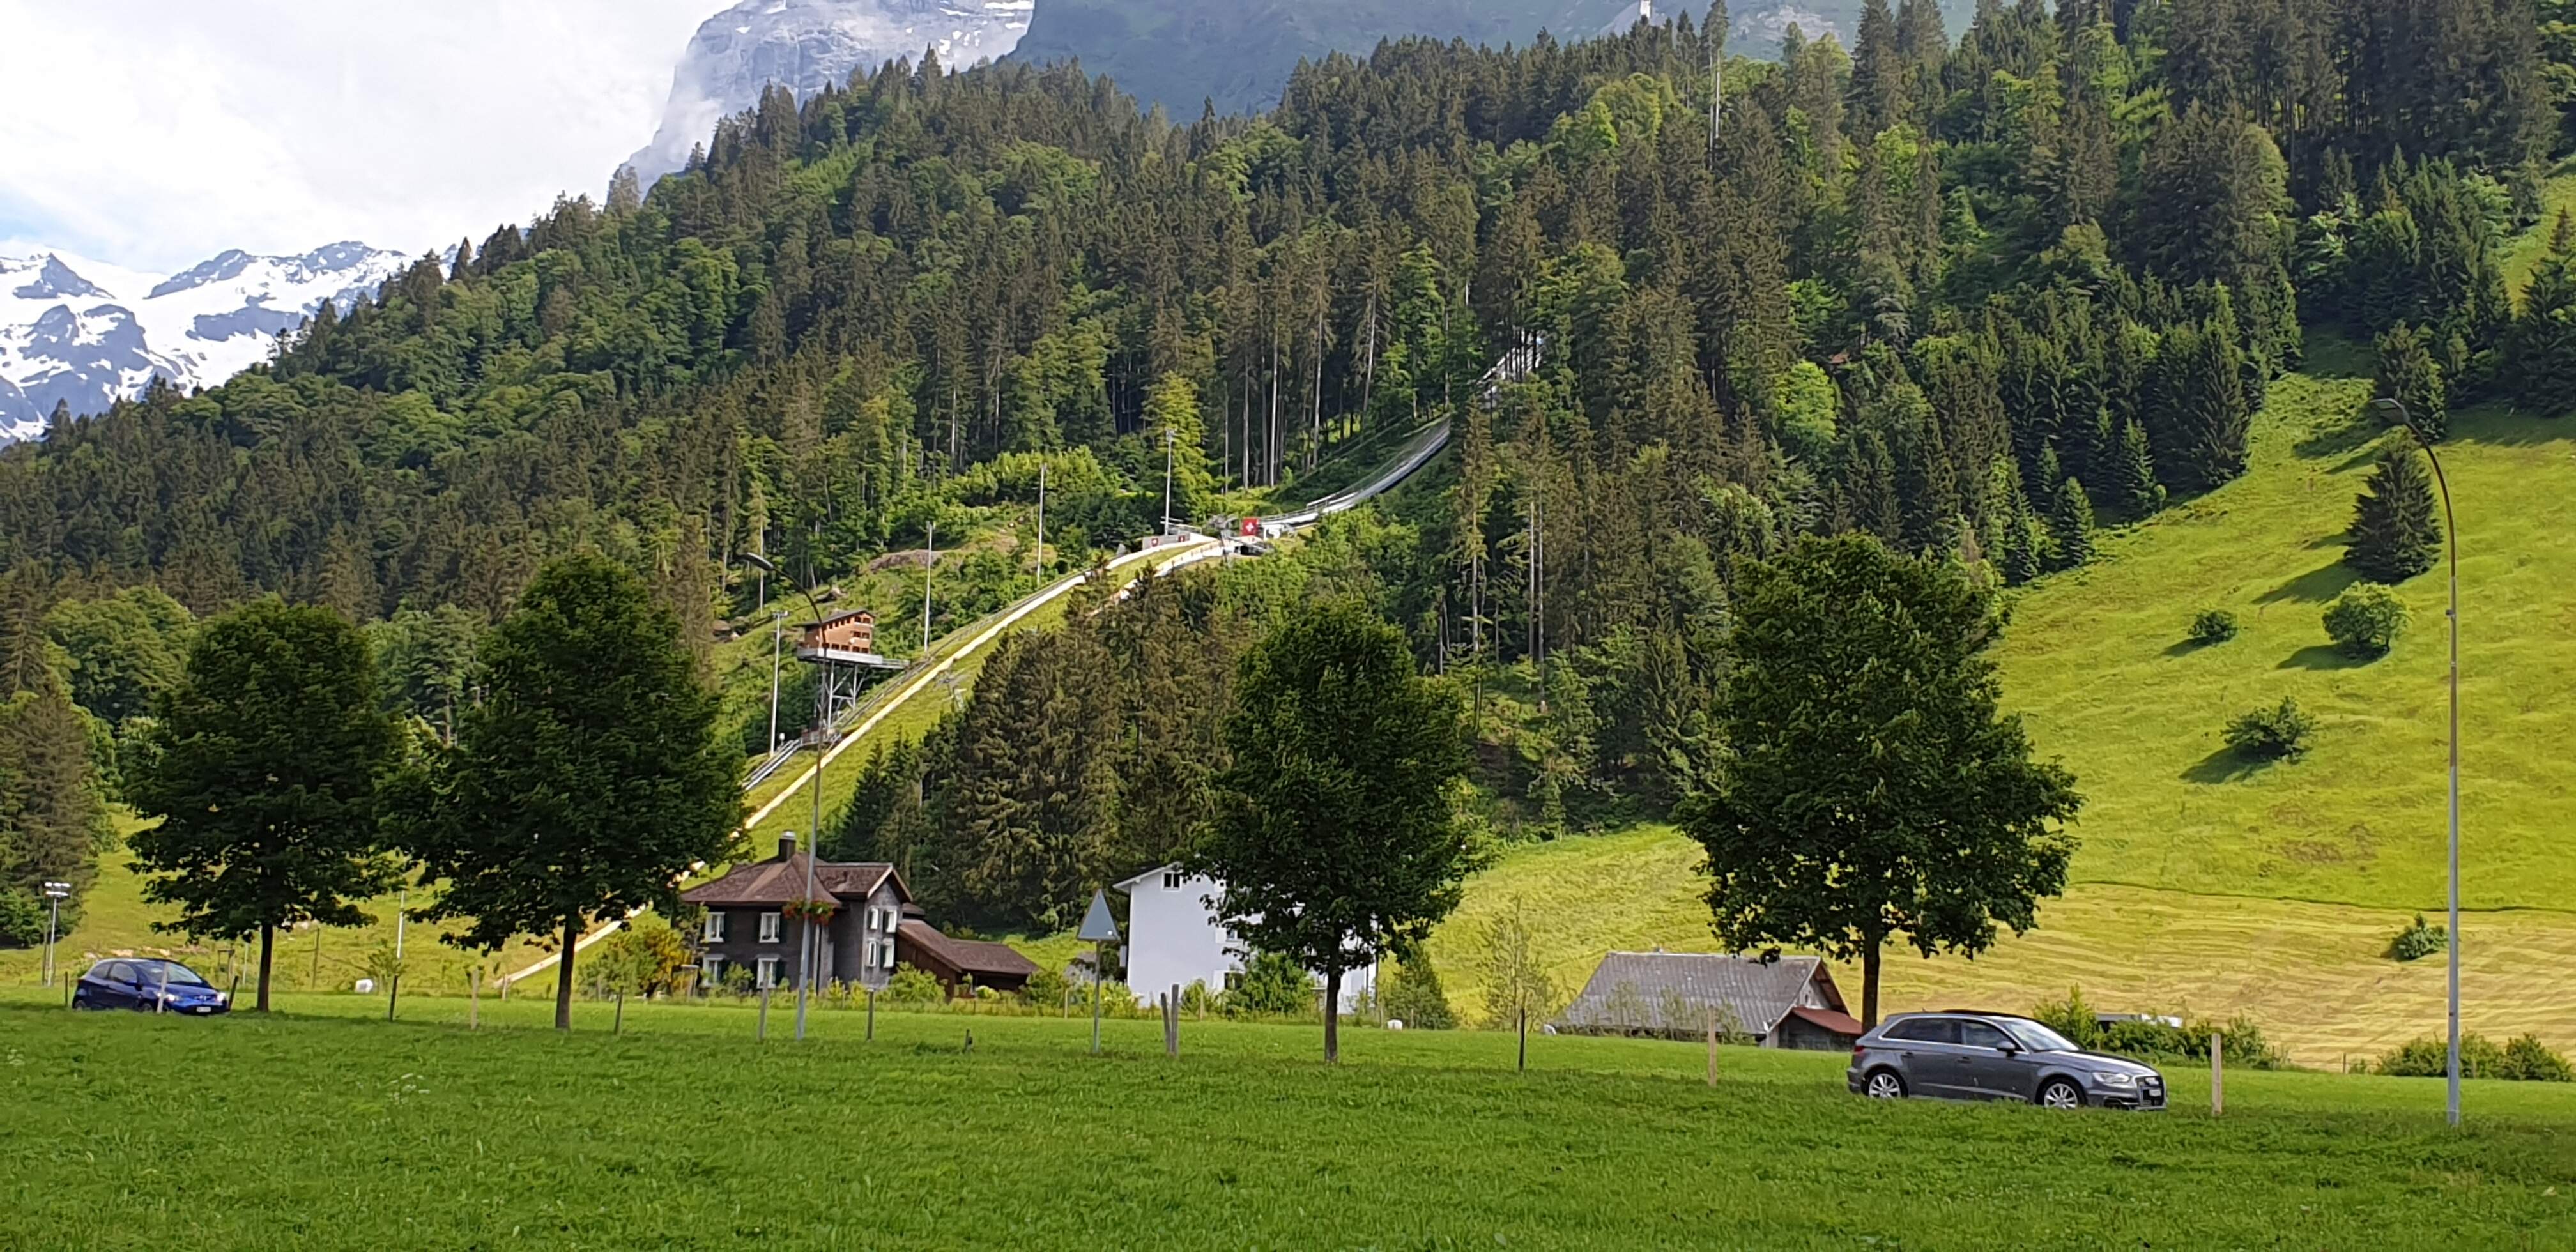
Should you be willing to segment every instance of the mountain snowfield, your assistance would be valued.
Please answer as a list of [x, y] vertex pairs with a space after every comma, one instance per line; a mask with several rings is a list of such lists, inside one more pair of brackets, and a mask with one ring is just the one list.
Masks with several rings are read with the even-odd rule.
[[654, 140], [628, 160], [646, 185], [685, 166], [692, 148], [707, 141], [721, 118], [755, 107], [765, 86], [775, 82], [806, 98], [826, 86], [844, 84], [855, 69], [873, 70], [897, 58], [918, 63], [926, 50], [935, 52], [943, 66], [958, 70], [1011, 53], [1028, 28], [1036, 0], [746, 0], [709, 18], [690, 40], [675, 70], [673, 86]]
[[155, 275], [54, 252], [23, 258], [0, 257], [0, 444], [40, 436], [59, 402], [82, 416], [102, 411], [117, 399], [137, 395], [157, 376], [187, 388], [212, 386], [269, 357], [280, 335], [301, 325], [327, 299], [344, 310], [411, 264], [410, 256], [343, 241], [297, 256], [259, 256], [232, 249], [176, 275]]

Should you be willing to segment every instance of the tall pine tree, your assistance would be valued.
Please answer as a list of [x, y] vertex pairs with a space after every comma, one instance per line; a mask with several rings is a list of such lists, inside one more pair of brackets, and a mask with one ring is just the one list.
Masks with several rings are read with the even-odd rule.
[[2421, 453], [2410, 435], [2393, 436], [2357, 499], [2354, 519], [2348, 532], [2344, 561], [2371, 581], [2393, 585], [2431, 569], [2437, 562], [2443, 533], [2435, 512], [2434, 488]]

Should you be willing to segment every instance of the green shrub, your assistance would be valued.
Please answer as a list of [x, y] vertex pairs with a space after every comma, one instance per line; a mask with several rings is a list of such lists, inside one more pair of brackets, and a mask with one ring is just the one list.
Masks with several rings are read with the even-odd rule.
[[1054, 1011], [1065, 1010], [1073, 999], [1073, 983], [1060, 970], [1041, 968], [1028, 978], [1020, 993], [1021, 998], [1032, 1007]]
[[2390, 944], [2389, 955], [2396, 961], [2409, 962], [2446, 950], [2448, 945], [2446, 928], [2440, 925], [2429, 925], [2419, 912], [2411, 925], [2397, 933]]
[[2266, 1038], [2258, 1023], [2240, 1016], [2222, 1025], [2205, 1019], [2187, 1020], [2180, 1027], [2160, 1021], [2118, 1021], [2103, 1025], [2078, 988], [2070, 988], [2067, 1000], [2039, 1004], [2030, 1015], [2085, 1049], [2170, 1064], [2193, 1060], [2206, 1061], [2212, 1034], [2224, 1035], [2224, 1061], [2229, 1067], [2265, 1070], [2288, 1068], [2288, 1058]]
[[946, 989], [932, 974], [913, 966], [905, 965], [898, 968], [889, 979], [880, 997], [895, 1004], [914, 1005], [936, 1005], [948, 999]]
[[2308, 737], [2315, 731], [2315, 722], [2299, 708], [2294, 698], [2285, 697], [2278, 706], [2270, 709], [2256, 709], [2240, 715], [2230, 723], [2225, 732], [2225, 742], [2236, 754], [2257, 761], [2294, 760], [2306, 754]]
[[[2461, 1041], [2461, 1065], [2464, 1076], [2515, 1081], [2576, 1082], [2576, 1071], [2563, 1056], [2541, 1044], [2535, 1036], [2523, 1035], [2500, 1047], [2479, 1034], [2464, 1034]], [[2446, 1040], [2424, 1036], [2409, 1042], [2381, 1057], [2373, 1068], [2381, 1075], [2406, 1077], [2439, 1077], [2447, 1075], [2448, 1051]]]
[[1254, 954], [1234, 987], [1223, 995], [1228, 1016], [1287, 1016], [1312, 1015], [1319, 1010], [1313, 977], [1288, 956], [1266, 952]]
[[2211, 609], [2199, 613], [2192, 622], [2188, 635], [2190, 642], [2204, 646], [2213, 645], [2233, 639], [2238, 633], [2239, 625], [2235, 615], [2224, 610]]
[[1182, 990], [1181, 1007], [1184, 1014], [1191, 1017], [1202, 1019], [1222, 1011], [1221, 996], [1211, 991], [1205, 980], [1195, 980]]
[[1454, 1029], [1457, 1023], [1456, 1015], [1447, 1001], [1437, 973], [1425, 953], [1400, 956], [1392, 968], [1383, 1000], [1386, 1017], [1402, 1021], [1409, 1029]]
[[2324, 627], [2340, 651], [2353, 658], [2367, 660], [2385, 655], [2409, 624], [2412, 616], [2401, 598], [2390, 588], [2372, 583], [2360, 583], [2348, 589], [2326, 608], [2322, 616]]

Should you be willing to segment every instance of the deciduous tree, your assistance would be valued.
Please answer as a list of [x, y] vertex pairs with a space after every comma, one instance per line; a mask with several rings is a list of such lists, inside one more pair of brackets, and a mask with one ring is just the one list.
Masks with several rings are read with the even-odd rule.
[[2072, 776], [2059, 764], [2036, 762], [2018, 719], [1998, 712], [2000, 688], [1988, 651], [2000, 636], [2001, 615], [1992, 597], [1951, 563], [1902, 557], [1863, 536], [1806, 540], [1775, 563], [1746, 565], [1741, 572], [1733, 673], [1719, 710], [1726, 748], [1712, 789], [1685, 806], [1685, 827], [1707, 849], [1714, 931], [1738, 949], [1809, 948], [1862, 963], [1864, 1023], [1877, 1021], [1882, 948], [1894, 938], [1929, 956], [1944, 950], [1974, 955], [1992, 944], [2000, 924], [2020, 933], [2036, 924], [2038, 900], [2061, 892], [2076, 842], [2060, 828], [2080, 807]]
[[485, 638], [479, 652], [485, 699], [460, 714], [457, 741], [416, 780], [405, 808], [406, 838], [443, 889], [424, 917], [463, 921], [462, 941], [489, 951], [524, 933], [561, 937], [555, 1026], [569, 1030], [576, 943], [591, 923], [649, 905], [674, 911], [678, 880], [692, 865], [722, 858], [741, 814], [735, 759], [716, 734], [717, 698], [698, 679], [674, 617], [636, 575], [594, 554], [560, 559], [541, 570], [516, 609]]
[[1238, 678], [1238, 701], [1224, 729], [1233, 764], [1217, 778], [1217, 814], [1205, 841], [1188, 863], [1224, 884], [1215, 902], [1217, 915], [1252, 949], [1288, 955], [1326, 980], [1325, 1057], [1338, 1060], [1338, 1006], [1344, 975], [1396, 947], [1425, 940], [1432, 925], [1458, 905], [1463, 878], [1477, 860], [1468, 832], [1456, 816], [1454, 788], [1469, 766], [1464, 709], [1448, 685], [1420, 674], [1401, 633], [1352, 600], [1325, 604], [1284, 622], [1244, 656]]
[[398, 868], [379, 831], [379, 785], [396, 761], [401, 738], [381, 703], [373, 664], [360, 631], [334, 611], [264, 599], [204, 623], [191, 646], [182, 682], [164, 698], [127, 791], [139, 811], [162, 819], [130, 840], [138, 869], [148, 874], [146, 901], [180, 906], [179, 918], [155, 928], [202, 935], [260, 934], [257, 1008], [267, 1011], [276, 928], [306, 921], [345, 927], [373, 922], [359, 904], [392, 888]]

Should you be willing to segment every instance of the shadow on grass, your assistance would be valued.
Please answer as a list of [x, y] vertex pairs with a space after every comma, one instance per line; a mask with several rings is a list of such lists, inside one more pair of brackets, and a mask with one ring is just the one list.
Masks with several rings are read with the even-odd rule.
[[2222, 746], [2183, 772], [2180, 777], [2185, 781], [2205, 785], [2219, 785], [2254, 774], [2273, 762], [2250, 759], [2231, 747]]
[[2576, 439], [2576, 417], [2551, 415], [2497, 402], [2491, 402], [2454, 414], [2445, 444], [2468, 443], [2510, 447], [2526, 447]]
[[2162, 655], [2169, 658], [2180, 657], [2194, 654], [2230, 641], [2226, 640], [2205, 641], [2185, 638], [2170, 645], [2162, 651]]
[[2300, 438], [2294, 449], [2301, 458], [2314, 459], [2335, 456], [2347, 456], [2346, 460], [2335, 467], [2335, 472], [2341, 472], [2356, 463], [2376, 456], [2375, 443], [2390, 428], [2364, 414], [2353, 414], [2339, 420], [2321, 421]]
[[2282, 661], [2276, 668], [2327, 671], [2355, 668], [2367, 664], [2366, 660], [2351, 657], [2333, 644], [2318, 644], [2301, 648]]
[[2299, 601], [2319, 603], [2331, 601], [2359, 579], [2358, 573], [2336, 560], [2278, 586], [2259, 597], [2256, 603], [2265, 604], [2287, 601]]

